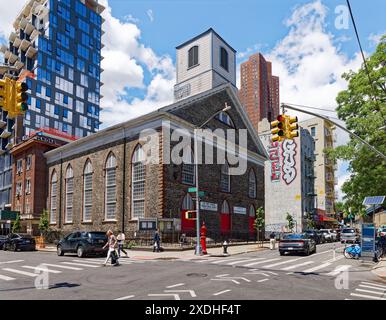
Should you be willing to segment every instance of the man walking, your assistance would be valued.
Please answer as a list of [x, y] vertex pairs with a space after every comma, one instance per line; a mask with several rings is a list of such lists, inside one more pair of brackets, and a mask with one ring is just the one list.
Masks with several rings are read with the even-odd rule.
[[160, 252], [160, 237], [158, 229], [157, 229], [153, 238], [154, 243], [153, 252]]
[[274, 232], [271, 232], [270, 237], [270, 250], [275, 250], [276, 238], [276, 236]]
[[118, 242], [118, 256], [120, 259], [121, 255], [121, 250], [124, 254], [125, 252], [126, 257], [128, 257], [128, 253], [123, 249], [125, 241], [125, 234], [123, 232], [119, 231], [118, 232], [117, 240]]
[[117, 255], [115, 249], [117, 242], [117, 241], [112, 231], [110, 230], [108, 230], [106, 234], [108, 238], [108, 240], [106, 244], [105, 244], [103, 248], [104, 250], [107, 246], [109, 248], [108, 251], [106, 259], [103, 265], [106, 266], [106, 265], [110, 258], [111, 258], [111, 261], [112, 265], [117, 266], [119, 265], [119, 263]]

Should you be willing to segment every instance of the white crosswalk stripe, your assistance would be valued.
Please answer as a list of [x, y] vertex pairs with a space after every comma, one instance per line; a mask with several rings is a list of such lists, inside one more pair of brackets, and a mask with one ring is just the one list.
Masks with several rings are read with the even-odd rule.
[[67, 265], [67, 264], [69, 265], [80, 266], [93, 268], [97, 268], [100, 266], [90, 264], [82, 263], [66, 262], [62, 262], [62, 263]]
[[327, 274], [329, 276], [336, 276], [340, 274], [340, 273], [348, 270], [351, 266], [349, 265], [342, 265], [336, 268], [335, 269], [335, 270]]
[[359, 284], [359, 287], [372, 289], [377, 290], [386, 291], [386, 288], [384, 288], [372, 285], [365, 285], [361, 284], [360, 286]]
[[303, 258], [296, 258], [298, 259], [293, 259], [280, 262], [264, 266], [261, 267], [263, 268], [271, 268], [281, 265], [291, 263], [299, 260]]
[[227, 263], [227, 265], [234, 265], [242, 263], [254, 261], [258, 260], [262, 260], [265, 258], [256, 258], [252, 259], [248, 259], [238, 260], [231, 262]]
[[384, 285], [379, 284], [375, 283], [367, 282], [360, 282], [365, 285], [369, 285], [382, 288], [386, 290], [386, 286]]
[[15, 280], [16, 279], [11, 277], [5, 276], [0, 274], [0, 280], [9, 281]]
[[84, 270], [83, 268], [75, 267], [66, 266], [62, 265], [54, 264], [44, 263], [41, 265], [48, 266], [59, 268], [71, 270], [78, 271]]
[[9, 272], [23, 275], [31, 277], [36, 277], [39, 275], [37, 274], [28, 272], [16, 269], [10, 268], [3, 268], [2, 270]]
[[377, 295], [381, 295], [381, 296], [385, 295], [385, 292], [379, 292], [363, 289], [355, 289], [355, 291], [369, 293]]
[[280, 258], [276, 258], [272, 259], [267, 259], [269, 260], [255, 262], [249, 263], [243, 266], [246, 267], [257, 265], [262, 264], [269, 262], [280, 260]]
[[308, 269], [301, 271], [304, 273], [312, 273], [319, 270], [326, 268], [332, 264], [329, 262], [322, 264], [318, 266]]
[[240, 258], [226, 258], [228, 259], [223, 259], [212, 261], [211, 260], [211, 264], [219, 264], [225, 262], [233, 261], [236, 260], [240, 260]]
[[354, 293], [349, 294], [352, 296], [364, 298], [376, 300], [386, 300], [386, 298], [377, 297], [368, 295], [366, 295], [358, 294]]
[[47, 267], [41, 266], [43, 267], [26, 266], [22, 266], [23, 268], [30, 269], [38, 271], [51, 273], [58, 274], [63, 272], [61, 271], [49, 269]]
[[350, 293], [350, 297], [355, 297], [373, 300], [386, 300], [386, 286], [377, 283], [367, 282], [364, 281], [359, 284], [358, 288], [356, 288], [354, 292]]
[[305, 262], [298, 264], [283, 268], [280, 270], [285, 271], [292, 270], [297, 268], [300, 267], [307, 265], [313, 264], [315, 262], [313, 261], [308, 261], [306, 262]]

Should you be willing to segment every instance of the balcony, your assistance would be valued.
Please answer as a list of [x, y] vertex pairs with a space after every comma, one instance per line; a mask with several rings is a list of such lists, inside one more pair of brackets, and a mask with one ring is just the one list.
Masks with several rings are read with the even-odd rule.
[[12, 145], [14, 144], [9, 142], [6, 146], [7, 151], [8, 150], [12, 149], [14, 145]]
[[28, 20], [27, 19], [23, 17], [20, 21], [19, 26], [20, 29], [24, 30], [28, 23]]
[[20, 48], [22, 51], [26, 51], [31, 44], [31, 42], [29, 40], [25, 39], [23, 39], [21, 43]]
[[27, 51], [26, 54], [26, 55], [28, 58], [32, 58], [36, 55], [37, 51], [37, 49], [32, 46], [30, 46]]
[[0, 52], [4, 53], [5, 54], [8, 49], [7, 46], [5, 46], [4, 44], [0, 46]]
[[15, 32], [11, 32], [10, 37], [9, 35], [9, 40], [10, 42], [14, 42], [17, 37], [17, 34]]
[[19, 60], [17, 60], [15, 64], [15, 67], [19, 70], [24, 67], [24, 63]]
[[11, 132], [10, 132], [6, 130], [5, 130], [0, 134], [0, 138], [5, 139], [11, 136]]
[[35, 29], [32, 33], [30, 37], [32, 43], [34, 42], [39, 35], [40, 33], [39, 31]]
[[15, 48], [19, 48], [21, 44], [21, 39], [18, 37], [14, 40], [13, 45]]
[[27, 22], [26, 26], [24, 30], [27, 35], [31, 35], [31, 33], [35, 30], [36, 30], [35, 26], [30, 22]]
[[1, 120], [0, 121], [0, 128], [3, 129], [7, 124], [5, 121]]
[[8, 58], [8, 60], [10, 64], [14, 64], [18, 59], [18, 56], [12, 53], [11, 52]]

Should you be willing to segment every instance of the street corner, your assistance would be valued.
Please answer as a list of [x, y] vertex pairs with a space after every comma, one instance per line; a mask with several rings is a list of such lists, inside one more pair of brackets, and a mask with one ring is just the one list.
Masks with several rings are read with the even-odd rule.
[[375, 275], [379, 278], [386, 284], [386, 259], [381, 260], [376, 266], [373, 267], [372, 272]]

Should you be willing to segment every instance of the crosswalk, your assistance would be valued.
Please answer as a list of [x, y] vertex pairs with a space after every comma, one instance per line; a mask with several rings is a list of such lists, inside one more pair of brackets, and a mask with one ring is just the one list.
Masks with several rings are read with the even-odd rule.
[[371, 282], [366, 282], [362, 281], [354, 291], [350, 295], [350, 299], [346, 299], [349, 300], [355, 299], [378, 300], [386, 300], [386, 284], [382, 284]]
[[[3, 281], [14, 281], [21, 278], [36, 278], [40, 273], [45, 272], [53, 275], [68, 272], [80, 271], [90, 269], [90, 270], [102, 267], [105, 260], [104, 258], [97, 259], [97, 258], [86, 258], [82, 259], [72, 259], [69, 261], [61, 261], [53, 263], [49, 262], [41, 262], [37, 265], [27, 265], [24, 260], [18, 260], [1, 262], [0, 267], [0, 283]], [[141, 264], [149, 261], [129, 259], [120, 259], [119, 263], [122, 265]]]
[[343, 255], [333, 255], [333, 251], [330, 250], [309, 256], [297, 257], [280, 257], [273, 255], [268, 255], [264, 257], [219, 257], [215, 258], [209, 257], [200, 260], [194, 259], [190, 260], [191, 262], [203, 264], [229, 266], [234, 267], [257, 268], [262, 270], [283, 271], [291, 271], [291, 273], [317, 273], [333, 277], [339, 275], [340, 273], [350, 269], [353, 265], [349, 265], [347, 260], [345, 260]]

